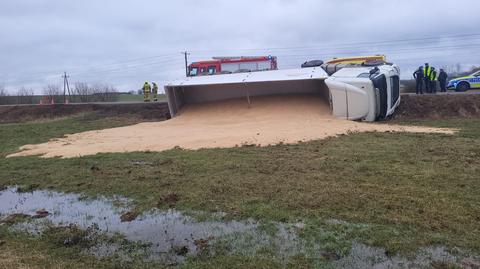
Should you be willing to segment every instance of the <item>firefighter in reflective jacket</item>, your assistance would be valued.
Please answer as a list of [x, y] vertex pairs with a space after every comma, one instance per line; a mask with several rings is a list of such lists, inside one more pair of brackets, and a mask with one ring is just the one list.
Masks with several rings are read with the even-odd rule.
[[424, 71], [424, 75], [425, 89], [427, 93], [430, 93], [430, 84], [431, 68], [428, 63], [425, 63]]
[[437, 71], [432, 66], [431, 70], [430, 79], [430, 92], [436, 94], [437, 90], [436, 91], [437, 85], [436, 86], [437, 75]]
[[154, 100], [152, 101], [156, 102], [158, 101], [157, 99], [158, 91], [158, 87], [156, 83], [154, 82], [152, 82], [152, 92]]
[[151, 88], [148, 82], [145, 82], [144, 86], [143, 87], [144, 98], [144, 102], [150, 102], [150, 96]]

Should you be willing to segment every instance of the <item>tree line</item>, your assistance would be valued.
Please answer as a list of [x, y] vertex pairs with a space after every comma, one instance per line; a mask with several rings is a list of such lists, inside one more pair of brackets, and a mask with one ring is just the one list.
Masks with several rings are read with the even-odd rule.
[[[43, 87], [40, 95], [35, 95], [33, 88], [22, 87], [18, 88], [14, 93], [9, 93], [4, 86], [0, 84], [0, 105], [13, 104], [39, 104], [40, 102], [45, 103], [64, 103], [64, 93], [63, 88], [56, 84], [49, 84]], [[66, 93], [66, 99], [71, 103], [103, 102], [116, 102], [119, 98], [119, 91], [113, 86], [105, 84], [90, 84], [83, 82], [76, 82], [70, 92], [70, 94]]]

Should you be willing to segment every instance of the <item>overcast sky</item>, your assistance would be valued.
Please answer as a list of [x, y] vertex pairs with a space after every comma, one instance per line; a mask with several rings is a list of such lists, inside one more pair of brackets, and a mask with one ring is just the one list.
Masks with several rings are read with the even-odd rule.
[[145, 80], [163, 83], [184, 76], [183, 57], [180, 52], [186, 50], [191, 52], [190, 60], [208, 59], [212, 56], [251, 55], [277, 55], [280, 68], [295, 68], [308, 59], [327, 59], [337, 56], [365, 54], [386, 54], [389, 60], [401, 65], [403, 79], [409, 77], [414, 68], [428, 61], [436, 66], [453, 66], [460, 62], [464, 68], [480, 64], [480, 20], [478, 16], [480, 1], [472, 0], [443, 1], [393, 0], [257, 0], [225, 1], [172, 0], [168, 1], [148, 0], [1, 0], [0, 8], [0, 82], [12, 92], [22, 86], [34, 88], [38, 94], [47, 83], [62, 83], [61, 75], [64, 70], [69, 73], [71, 82], [106, 83], [116, 86], [120, 90], [135, 90], [140, 88]]

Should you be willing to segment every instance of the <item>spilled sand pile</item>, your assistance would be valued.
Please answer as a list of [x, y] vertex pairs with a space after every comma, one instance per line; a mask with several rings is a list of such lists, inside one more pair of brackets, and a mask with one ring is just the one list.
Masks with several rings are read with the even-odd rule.
[[366, 123], [343, 120], [332, 117], [328, 106], [323, 99], [313, 96], [271, 96], [267, 97], [255, 97], [249, 107], [245, 99], [239, 100], [231, 100], [206, 104], [191, 105], [184, 108], [179, 116], [167, 121], [148, 123], [142, 123], [130, 126], [86, 132], [68, 135], [64, 138], [55, 139], [43, 144], [22, 146], [21, 151], [8, 157], [18, 156], [41, 155], [45, 157], [74, 157], [109, 152], [160, 151], [171, 149], [178, 146], [187, 149], [193, 149], [223, 147], [231, 147], [254, 144], [263, 146], [282, 143], [294, 143], [330, 137], [353, 132], [408, 132], [453, 134], [455, 130], [434, 128]]

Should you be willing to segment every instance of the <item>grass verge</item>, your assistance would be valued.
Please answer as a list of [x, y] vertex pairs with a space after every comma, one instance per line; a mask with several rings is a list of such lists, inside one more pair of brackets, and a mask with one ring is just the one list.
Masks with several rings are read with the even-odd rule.
[[[0, 159], [0, 185], [32, 186], [71, 192], [82, 192], [93, 196], [120, 194], [134, 199], [139, 211], [154, 207], [174, 207], [184, 210], [224, 211], [232, 218], [253, 218], [265, 221], [289, 221], [306, 220], [306, 226], [302, 236], [316, 240], [331, 240], [332, 248], [340, 252], [349, 246], [342, 243], [355, 239], [374, 246], [384, 247], [390, 252], [408, 252], [423, 246], [438, 245], [463, 248], [479, 254], [480, 248], [480, 119], [451, 119], [437, 121], [405, 122], [409, 124], [418, 124], [462, 129], [457, 135], [393, 133], [363, 133], [293, 145], [281, 145], [266, 147], [244, 147], [228, 149], [207, 149], [195, 151], [176, 149], [159, 153], [145, 152], [118, 154], [106, 154], [68, 159], [27, 157]], [[50, 122], [0, 125], [0, 156], [4, 156], [24, 144], [42, 142], [49, 138], [80, 131], [125, 125], [135, 121], [120, 119], [85, 120], [74, 118]], [[326, 238], [322, 228], [326, 219], [347, 221], [355, 226], [338, 226], [332, 236]], [[197, 265], [202, 268], [201, 259]]]
[[27, 144], [34, 144], [48, 141], [49, 139], [62, 137], [67, 134], [100, 129], [117, 127], [134, 124], [140, 121], [135, 115], [127, 115], [120, 117], [109, 117], [105, 118], [93, 113], [84, 114], [52, 120], [36, 121], [24, 123], [16, 123], [0, 124], [0, 158], [3, 158], [12, 152], [17, 151], [20, 146]]

